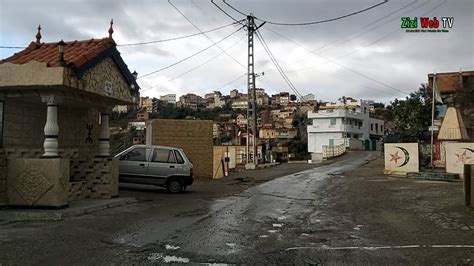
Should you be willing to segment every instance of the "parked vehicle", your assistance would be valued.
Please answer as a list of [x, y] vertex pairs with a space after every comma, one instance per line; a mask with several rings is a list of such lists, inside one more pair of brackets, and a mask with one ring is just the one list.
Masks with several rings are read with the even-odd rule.
[[187, 157], [182, 149], [173, 147], [144, 145], [134, 145], [114, 156], [119, 159], [119, 182], [157, 185], [166, 187], [169, 192], [176, 193], [183, 191], [188, 186], [192, 184], [194, 180], [193, 175], [193, 165]]

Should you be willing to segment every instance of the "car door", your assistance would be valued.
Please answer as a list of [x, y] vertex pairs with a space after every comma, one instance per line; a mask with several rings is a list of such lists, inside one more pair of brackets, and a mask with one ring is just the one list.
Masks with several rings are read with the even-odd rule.
[[120, 156], [119, 170], [120, 176], [120, 181], [125, 182], [132, 182], [141, 183], [146, 182], [147, 169], [149, 164], [147, 158], [149, 157], [151, 150], [150, 148], [141, 147], [137, 147]]
[[152, 154], [151, 158], [149, 162], [147, 175], [155, 180], [159, 184], [164, 184], [169, 176], [176, 174], [176, 159], [173, 150], [168, 149], [164, 148], [154, 148]]

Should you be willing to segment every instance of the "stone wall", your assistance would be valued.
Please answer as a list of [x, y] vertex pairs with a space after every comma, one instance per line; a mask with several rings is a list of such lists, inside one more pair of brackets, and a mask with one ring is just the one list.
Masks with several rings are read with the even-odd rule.
[[175, 120], [159, 119], [150, 121], [147, 125], [147, 144], [177, 147], [182, 148], [187, 156], [192, 162], [194, 166], [194, 176], [200, 178], [213, 178], [213, 148], [212, 125], [212, 121], [208, 120]]
[[[117, 67], [111, 58], [105, 58], [102, 62], [98, 63], [95, 67], [89, 70], [78, 80], [75, 73], [71, 71], [65, 76], [65, 84], [82, 90], [98, 94], [103, 96], [110, 97], [129, 102], [133, 102], [130, 87]], [[112, 90], [110, 94], [104, 90], [106, 81], [112, 83]]]

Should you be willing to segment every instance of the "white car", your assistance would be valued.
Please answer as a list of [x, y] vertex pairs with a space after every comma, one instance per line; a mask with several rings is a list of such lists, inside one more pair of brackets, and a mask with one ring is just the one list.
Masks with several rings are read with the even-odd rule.
[[166, 187], [169, 192], [176, 193], [183, 191], [188, 186], [192, 184], [194, 180], [193, 175], [193, 165], [187, 157], [182, 149], [173, 147], [145, 145], [134, 145], [116, 155], [115, 158], [119, 159], [119, 182], [156, 185]]

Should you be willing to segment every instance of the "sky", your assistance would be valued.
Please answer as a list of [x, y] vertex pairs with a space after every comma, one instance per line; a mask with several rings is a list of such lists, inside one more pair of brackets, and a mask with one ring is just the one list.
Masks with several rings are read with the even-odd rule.
[[[256, 37], [254, 41], [255, 72], [260, 74], [256, 81], [257, 86], [265, 89], [269, 95], [284, 91], [299, 95], [314, 94], [319, 101], [335, 101], [343, 95], [386, 103], [396, 98], [403, 98], [427, 81], [427, 73], [474, 70], [474, 0], [391, 0], [375, 8], [347, 18], [324, 23], [300, 26], [286, 26], [271, 24], [270, 22], [295, 23], [325, 20], [351, 13], [382, 2], [384, 0], [297, 0], [293, 1], [275, 0], [226, 0], [227, 3], [246, 14], [251, 13], [257, 18], [268, 21], [259, 30], [273, 55], [296, 90], [292, 90], [283, 79]], [[135, 46], [119, 46], [125, 44], [160, 40], [200, 33], [191, 23], [202, 31], [213, 29], [235, 22], [208, 0], [171, 0], [181, 14], [166, 0], [40, 0], [0, 0], [0, 46], [26, 46], [35, 39], [38, 24], [42, 24], [42, 42], [56, 42], [62, 39], [66, 41], [107, 37], [110, 19], [114, 18], [113, 37], [123, 58], [130, 70], [138, 72], [142, 96], [158, 97], [170, 93], [182, 94], [193, 93], [201, 95], [216, 90], [226, 93], [235, 88], [246, 93], [247, 31], [239, 29], [241, 25], [231, 25], [212, 32], [178, 40]], [[401, 28], [401, 17], [436, 17], [442, 26], [441, 17], [454, 17], [454, 23], [449, 32], [407, 32]], [[220, 0], [213, 1], [227, 13], [238, 20], [245, 18]], [[219, 43], [189, 59], [151, 75], [141, 78], [145, 74], [164, 68], [210, 46]], [[0, 49], [0, 58], [6, 58], [20, 49]]]

